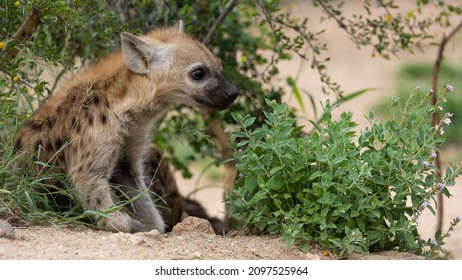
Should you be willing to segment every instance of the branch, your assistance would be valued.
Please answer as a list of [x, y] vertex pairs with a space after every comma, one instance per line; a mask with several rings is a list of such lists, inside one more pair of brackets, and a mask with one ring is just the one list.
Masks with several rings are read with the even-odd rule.
[[[19, 42], [21, 38], [30, 38], [36, 30], [40, 22], [40, 10], [39, 6], [35, 5], [33, 5], [29, 14], [19, 28], [12, 38], [12, 41]], [[16, 48], [13, 48], [9, 55], [11, 59], [15, 58], [18, 54], [20, 50], [18, 47], [14, 47]]]
[[337, 22], [340, 28], [344, 30], [347, 34], [353, 36], [353, 35], [344, 23], [327, 7], [323, 1], [324, 0], [316, 1], [314, 2], [318, 4], [319, 4], [327, 14]]
[[[441, 63], [444, 57], [444, 51], [448, 41], [450, 41], [455, 35], [458, 32], [462, 29], [462, 20], [448, 35], [443, 37], [440, 44], [438, 51], [437, 57], [434, 63], [433, 69], [432, 86], [433, 91], [432, 94], [432, 105], [436, 106], [438, 99], [438, 92], [439, 74]], [[444, 213], [443, 202], [443, 197], [441, 193], [437, 196], [437, 229], [442, 231], [443, 225], [443, 217]], [[437, 177], [441, 177], [442, 171], [443, 169], [441, 164], [440, 155], [439, 151], [435, 151], [436, 155], [435, 161], [435, 165], [438, 169]], [[441, 120], [440, 112], [437, 109], [432, 115], [432, 126], [435, 126], [439, 124]]]
[[222, 24], [226, 17], [238, 3], [240, 1], [238, 0], [232, 0], [225, 9], [220, 15], [209, 30], [208, 32], [202, 41], [202, 42], [204, 45], [208, 45], [211, 41], [217, 27], [221, 24]]
[[[275, 65], [277, 56], [279, 54], [274, 50], [278, 47], [279, 43], [276, 39], [273, 48], [273, 52], [271, 56], [270, 61], [265, 67], [261, 73], [261, 77], [264, 81], [265, 73], [267, 73], [271, 67]], [[259, 7], [260, 8], [266, 22], [270, 28], [272, 33], [276, 35], [276, 28], [274, 25], [271, 17], [260, 1], [256, 1], [256, 3]]]

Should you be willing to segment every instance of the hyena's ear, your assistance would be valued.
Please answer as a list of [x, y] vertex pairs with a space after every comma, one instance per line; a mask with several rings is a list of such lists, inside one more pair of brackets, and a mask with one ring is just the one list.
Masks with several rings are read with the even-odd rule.
[[132, 71], [139, 74], [146, 74], [153, 70], [162, 70], [167, 68], [171, 61], [171, 48], [167, 46], [155, 46], [148, 43], [141, 38], [138, 37], [129, 33], [124, 32], [121, 36], [122, 38], [122, 49], [126, 66]]
[[181, 20], [180, 20], [171, 28], [180, 32], [184, 32], [184, 22]]

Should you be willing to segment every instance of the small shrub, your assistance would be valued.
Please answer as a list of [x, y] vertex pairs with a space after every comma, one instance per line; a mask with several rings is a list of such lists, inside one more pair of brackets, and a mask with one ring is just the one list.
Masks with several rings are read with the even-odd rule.
[[[427, 61], [422, 63], [412, 63], [401, 66], [398, 73], [399, 81], [396, 92], [397, 96], [405, 98], [403, 93], [411, 91], [417, 83], [422, 88], [430, 88], [431, 84], [433, 65]], [[454, 114], [452, 118], [453, 124], [446, 129], [445, 136], [447, 143], [457, 144], [461, 142], [462, 136], [462, 113], [459, 108], [462, 108], [462, 96], [460, 95], [454, 94], [447, 97], [447, 102], [442, 102], [441, 106], [443, 107], [444, 111], [450, 112]], [[462, 88], [462, 79], [459, 78], [462, 76], [462, 65], [447, 63], [443, 63], [440, 70], [439, 76], [440, 86], [450, 83], [456, 88]], [[376, 112], [389, 118], [391, 113], [387, 109], [387, 102], [384, 101], [376, 105]]]
[[[297, 244], [306, 252], [313, 241], [337, 253], [341, 258], [345, 253], [356, 252], [365, 254], [377, 250], [392, 250], [407, 251], [421, 254], [431, 246], [441, 245], [443, 241], [440, 237], [434, 242], [421, 240], [417, 228], [421, 212], [426, 209], [434, 212], [429, 203], [440, 192], [449, 197], [448, 186], [454, 185], [454, 179], [460, 172], [460, 167], [449, 166], [444, 179], [437, 177], [437, 168], [431, 164], [434, 152], [444, 141], [441, 135], [444, 123], [437, 128], [430, 127], [430, 116], [435, 109], [423, 98], [417, 97], [425, 94], [416, 89], [403, 103], [395, 97], [392, 103], [393, 119], [383, 122], [376, 122], [373, 113], [369, 114], [370, 127], [364, 129], [356, 136], [357, 124], [352, 121], [352, 113], [343, 112], [339, 119], [333, 119], [329, 102], [325, 106], [325, 112], [320, 122], [314, 125], [315, 129], [307, 135], [303, 135], [302, 128], [296, 125], [296, 119], [289, 114], [287, 106], [267, 101], [272, 110], [266, 113], [265, 125], [254, 130], [249, 129], [255, 119], [249, 116], [233, 115], [242, 130], [233, 134], [236, 139], [234, 146], [240, 176], [235, 189], [227, 197], [229, 215], [244, 227], [261, 233], [280, 234], [289, 245]], [[397, 114], [393, 109], [402, 105], [404, 109]]]

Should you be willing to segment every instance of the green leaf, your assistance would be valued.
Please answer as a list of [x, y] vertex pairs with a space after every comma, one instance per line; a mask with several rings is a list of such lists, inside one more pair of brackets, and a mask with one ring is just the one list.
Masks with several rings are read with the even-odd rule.
[[332, 165], [336, 165], [343, 162], [347, 160], [347, 158], [343, 156], [342, 156], [335, 158], [332, 162], [331, 161]]
[[414, 235], [410, 232], [406, 232], [404, 233], [407, 245], [407, 246], [412, 247], [414, 244], [415, 240]]
[[283, 169], [283, 167], [281, 166], [277, 166], [273, 167], [270, 171], [270, 176], [273, 176], [274, 175]]
[[369, 120], [373, 120], [374, 118], [374, 114], [371, 110], [368, 117]]
[[291, 184], [295, 184], [295, 183], [299, 182], [300, 179], [306, 175], [302, 172], [299, 172], [297, 173], [290, 178], [289, 181]]
[[246, 128], [250, 126], [255, 122], [256, 118], [257, 117], [250, 117], [246, 119], [243, 124], [243, 127]]
[[289, 237], [286, 237], [287, 246], [290, 247], [292, 247], [295, 241], [295, 238], [291, 236], [287, 236]]
[[356, 219], [356, 223], [358, 227], [361, 231], [361, 232], [365, 232], [366, 230], [364, 221], [361, 219]]
[[310, 246], [308, 242], [303, 242], [300, 247], [300, 250], [304, 253], [306, 254], [309, 253], [310, 250]]
[[372, 176], [372, 181], [377, 184], [382, 185], [387, 185], [387, 181], [382, 177], [384, 176], [374, 176], [373, 178]]
[[253, 175], [245, 179], [245, 185], [246, 191], [248, 191], [250, 193], [254, 193], [257, 187], [257, 176]]
[[375, 243], [379, 240], [380, 240], [382, 236], [380, 232], [378, 231], [370, 230], [372, 231], [368, 231], [368, 234], [371, 244]]
[[269, 189], [277, 191], [278, 190], [284, 185], [284, 180], [278, 177], [274, 176], [267, 181], [267, 185]]
[[318, 170], [319, 171], [317, 171], [312, 174], [311, 175], [309, 178], [310, 182], [311, 181], [323, 175], [323, 172]]
[[340, 105], [350, 100], [358, 97], [370, 91], [379, 90], [375, 88], [364, 88], [366, 89], [362, 89], [343, 96], [333, 103], [332, 106], [333, 107]]
[[306, 114], [306, 109], [299, 89], [295, 81], [292, 77], [287, 77], [287, 82], [292, 89], [294, 95], [303, 113]]
[[317, 108], [315, 98], [312, 94], [305, 90], [301, 90], [305, 93], [306, 97], [307, 95], [311, 104], [311, 108], [313, 109], [313, 114], [316, 118], [318, 115]]
[[257, 176], [257, 183], [260, 188], [265, 188], [266, 186], [266, 184], [262, 176], [258, 175], [260, 176]]
[[325, 190], [319, 183], [315, 183], [312, 185], [313, 189], [318, 196], [319, 194], [319, 196], [324, 194]]

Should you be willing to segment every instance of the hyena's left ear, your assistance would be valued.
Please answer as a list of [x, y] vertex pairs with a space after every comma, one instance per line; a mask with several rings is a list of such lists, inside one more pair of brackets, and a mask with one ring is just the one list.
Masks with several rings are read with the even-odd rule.
[[122, 50], [127, 67], [132, 71], [139, 74], [146, 74], [153, 70], [162, 70], [167, 68], [171, 61], [171, 48], [167, 46], [156, 46], [150, 44], [143, 39], [129, 33], [124, 32], [121, 36], [122, 38]]
[[184, 32], [184, 22], [181, 20], [180, 20], [171, 28], [180, 32]]

